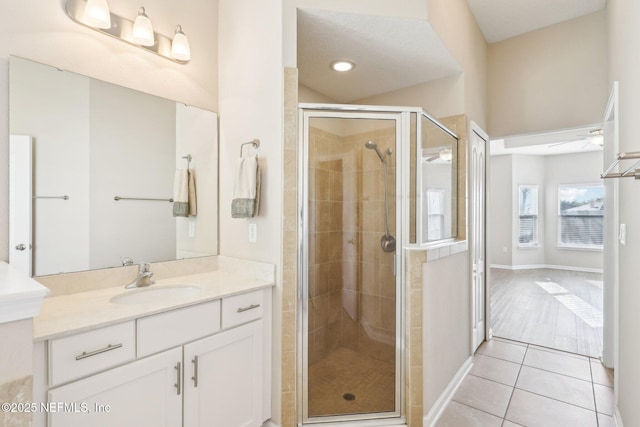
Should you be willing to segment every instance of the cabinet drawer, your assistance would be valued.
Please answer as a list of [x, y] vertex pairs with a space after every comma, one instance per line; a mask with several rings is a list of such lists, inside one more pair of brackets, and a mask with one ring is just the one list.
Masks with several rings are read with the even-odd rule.
[[264, 294], [262, 290], [248, 293], [225, 298], [222, 301], [222, 327], [225, 329], [263, 317]]
[[137, 320], [137, 354], [139, 358], [210, 335], [220, 330], [220, 301], [217, 300], [142, 318]]
[[52, 386], [77, 379], [127, 362], [135, 359], [135, 323], [131, 321], [62, 338], [51, 340], [49, 344], [49, 362], [50, 382]]

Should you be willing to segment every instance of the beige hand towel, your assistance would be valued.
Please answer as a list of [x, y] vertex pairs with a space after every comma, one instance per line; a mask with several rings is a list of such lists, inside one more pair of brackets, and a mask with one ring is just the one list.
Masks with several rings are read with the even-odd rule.
[[247, 218], [256, 216], [259, 212], [260, 198], [260, 187], [261, 183], [260, 172], [257, 156], [246, 157], [240, 158], [237, 165], [234, 191], [231, 210], [233, 218]]
[[173, 210], [173, 217], [187, 217], [189, 213], [188, 199], [189, 197], [188, 184], [189, 182], [188, 171], [184, 169], [177, 169], [175, 173], [174, 183]]
[[197, 216], [197, 200], [196, 195], [195, 176], [193, 171], [189, 170], [188, 173], [188, 205], [189, 209], [188, 216]]

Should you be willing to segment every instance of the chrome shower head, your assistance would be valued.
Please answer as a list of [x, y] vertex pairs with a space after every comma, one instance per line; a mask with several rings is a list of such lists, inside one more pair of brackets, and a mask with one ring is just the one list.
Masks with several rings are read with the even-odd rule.
[[376, 143], [372, 141], [368, 141], [365, 143], [365, 147], [368, 149], [370, 149], [375, 150], [376, 154], [377, 154], [381, 161], [381, 162], [385, 163], [385, 158], [378, 148]]

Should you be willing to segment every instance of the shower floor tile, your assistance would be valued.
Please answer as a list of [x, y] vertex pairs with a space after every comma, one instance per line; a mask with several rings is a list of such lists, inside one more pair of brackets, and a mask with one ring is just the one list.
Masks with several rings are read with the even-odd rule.
[[[309, 417], [379, 412], [393, 412], [395, 408], [395, 364], [374, 359], [345, 348], [339, 348], [309, 368]], [[352, 400], [345, 400], [345, 393], [356, 397]]]

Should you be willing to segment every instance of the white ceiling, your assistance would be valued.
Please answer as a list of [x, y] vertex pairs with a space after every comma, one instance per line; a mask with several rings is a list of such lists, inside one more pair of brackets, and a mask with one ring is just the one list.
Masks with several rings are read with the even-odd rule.
[[606, 5], [606, 0], [466, 0], [470, 7], [488, 43], [493, 43], [538, 29], [595, 12], [604, 9]]
[[[306, 9], [298, 9], [298, 63], [300, 83], [341, 103], [346, 103], [459, 73], [462, 69], [444, 46], [427, 21], [419, 20], [365, 15]], [[337, 59], [349, 59], [356, 63], [355, 69], [345, 74], [330, 70], [330, 63]]]

